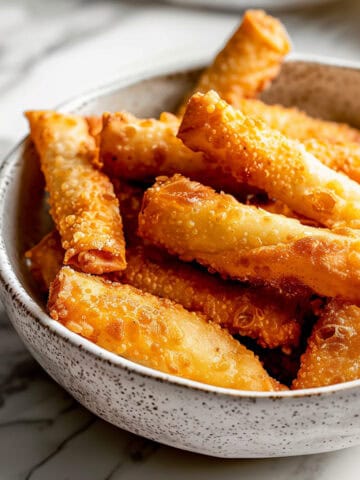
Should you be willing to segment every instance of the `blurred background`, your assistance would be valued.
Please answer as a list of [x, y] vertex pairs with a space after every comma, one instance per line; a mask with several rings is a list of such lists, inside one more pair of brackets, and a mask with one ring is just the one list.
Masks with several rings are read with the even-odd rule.
[[20, 115], [24, 109], [49, 107], [119, 77], [160, 64], [175, 65], [186, 58], [191, 64], [211, 57], [220, 47], [238, 23], [244, 8], [261, 6], [280, 17], [290, 32], [295, 52], [339, 57], [348, 60], [360, 60], [360, 6], [357, 0], [330, 1], [314, 0], [172, 0], [168, 2], [104, 0], [0, 0], [0, 104], [2, 108], [0, 119], [0, 154], [25, 131], [25, 123]]

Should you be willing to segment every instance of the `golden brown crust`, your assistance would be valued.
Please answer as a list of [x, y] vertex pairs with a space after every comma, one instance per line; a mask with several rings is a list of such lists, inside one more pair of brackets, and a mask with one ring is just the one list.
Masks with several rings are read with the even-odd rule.
[[256, 339], [259, 344], [264, 347], [274, 348], [280, 346], [288, 349], [298, 346], [301, 332], [301, 322], [304, 306], [304, 299], [299, 297], [286, 297], [274, 289], [249, 287], [236, 282], [224, 281], [215, 275], [211, 275], [191, 265], [180, 262], [176, 258], [168, 256], [165, 252], [157, 249], [142, 246], [127, 249], [127, 269], [119, 275], [121, 281], [154, 295], [172, 300], [180, 304], [188, 310], [203, 313], [212, 321], [219, 324], [233, 334], [238, 334]]
[[263, 282], [279, 287], [292, 283], [308, 286], [321, 296], [342, 296], [356, 303], [360, 301], [360, 238], [356, 233], [352, 236], [334, 234], [328, 230], [306, 226], [294, 219], [268, 213], [260, 209], [239, 203], [230, 195], [216, 193], [215, 191], [196, 182], [192, 182], [179, 175], [169, 179], [160, 177], [155, 185], [145, 193], [142, 210], [139, 219], [139, 234], [153, 244], [164, 247], [171, 253], [179, 255], [185, 261], [195, 260], [225, 276]]
[[61, 240], [58, 231], [54, 230], [49, 233], [37, 244], [25, 253], [25, 256], [28, 260], [30, 264], [30, 270], [33, 277], [42, 292], [48, 292], [51, 281], [52, 282], [63, 265], [64, 251], [61, 245]]
[[202, 151], [210, 161], [216, 162], [236, 177], [239, 182], [246, 182], [267, 192], [270, 197], [278, 199], [295, 211], [328, 227], [343, 226], [360, 229], [360, 186], [349, 178], [328, 168], [307, 151], [304, 146], [295, 140], [289, 139], [277, 131], [269, 128], [264, 122], [254, 117], [247, 117], [239, 111], [234, 109], [224, 101], [213, 91], [206, 94], [197, 94], [192, 97], [184, 116], [178, 135], [188, 147], [196, 151]]
[[285, 216], [289, 218], [293, 218], [298, 220], [305, 225], [317, 227], [321, 227], [318, 222], [307, 218], [298, 214], [292, 210], [286, 205], [282, 202], [278, 200], [269, 199], [261, 195], [253, 195], [255, 196], [250, 196], [248, 201], [246, 202], [248, 205], [252, 205], [262, 209], [270, 213]]
[[140, 240], [137, 234], [138, 224], [138, 216], [141, 208], [144, 192], [145, 190], [141, 186], [132, 184], [128, 182], [116, 178], [112, 180], [115, 193], [119, 201], [121, 217], [123, 222], [124, 234], [127, 245], [139, 243]]
[[81, 116], [65, 115], [50, 111], [46, 112], [39, 111], [26, 113], [30, 125], [32, 138], [40, 156], [40, 160], [50, 198], [51, 214], [60, 234], [65, 254], [64, 262], [86, 272], [97, 274], [124, 269], [126, 265], [125, 258], [125, 246], [118, 204], [111, 182], [105, 175], [94, 168], [91, 163], [96, 155], [95, 139], [89, 135], [87, 123]]
[[335, 384], [360, 378], [360, 364], [359, 360], [360, 344], [360, 308], [338, 299], [333, 299], [328, 303], [314, 327], [308, 342], [307, 348], [301, 359], [301, 365], [297, 377], [293, 383], [293, 389], [317, 387]]
[[92, 160], [93, 165], [97, 168], [101, 167], [99, 155], [100, 154], [99, 150], [100, 144], [100, 135], [102, 128], [102, 117], [96, 116], [86, 116], [85, 119], [88, 125], [89, 133], [94, 139], [95, 140], [96, 150], [95, 154]]
[[51, 317], [60, 322], [68, 328], [104, 348], [133, 361], [161, 371], [216, 386], [247, 390], [270, 391], [278, 388], [263, 368], [257, 357], [218, 326], [207, 322], [203, 316], [189, 312], [179, 305], [143, 292], [131, 286], [108, 282], [103, 279], [74, 271], [65, 266], [60, 272], [51, 288], [48, 306]]
[[86, 116], [85, 119], [88, 125], [90, 135], [95, 138], [96, 145], [99, 146], [100, 137], [99, 136], [101, 132], [103, 124], [101, 116]]
[[304, 112], [296, 108], [291, 108], [280, 105], [269, 105], [257, 99], [239, 99], [237, 107], [244, 115], [259, 118], [271, 128], [275, 130], [278, 130], [288, 137], [302, 141], [316, 139], [322, 142], [334, 144], [335, 143], [360, 142], [360, 131], [344, 123], [333, 122], [311, 117]]
[[147, 182], [154, 181], [155, 177], [161, 175], [171, 175], [175, 173], [180, 173], [220, 190], [224, 190], [240, 196], [249, 193], [249, 187], [241, 184], [232, 175], [225, 173], [217, 164], [207, 162], [202, 153], [196, 153], [189, 149], [176, 136], [180, 123], [179, 119], [170, 113], [162, 113], [159, 120], [153, 119], [139, 119], [126, 112], [104, 114], [103, 127], [101, 134], [100, 159], [104, 170], [110, 177]]
[[[286, 30], [280, 21], [266, 14], [260, 10], [247, 10], [239, 27], [206, 71], [201, 76], [193, 91], [207, 92], [210, 88], [217, 91], [221, 97], [237, 108], [239, 98], [246, 97], [254, 97], [267, 86], [272, 79], [277, 76], [284, 57], [290, 50], [291, 46]], [[184, 103], [179, 110], [181, 114], [185, 106]]]
[[345, 173], [348, 177], [357, 182], [360, 183], [360, 144], [352, 142], [340, 143], [333, 143], [325, 141], [321, 141], [314, 139], [310, 139], [303, 142], [307, 150], [316, 157], [324, 164], [336, 171]]

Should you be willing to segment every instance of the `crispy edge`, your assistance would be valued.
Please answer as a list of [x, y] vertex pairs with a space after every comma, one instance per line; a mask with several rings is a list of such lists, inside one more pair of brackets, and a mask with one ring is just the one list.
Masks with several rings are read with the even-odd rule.
[[305, 351], [301, 358], [301, 363], [297, 377], [294, 381], [292, 388], [298, 389], [324, 386], [354, 380], [360, 378], [360, 365], [359, 361], [360, 341], [360, 308], [340, 299], [330, 299], [314, 326]]

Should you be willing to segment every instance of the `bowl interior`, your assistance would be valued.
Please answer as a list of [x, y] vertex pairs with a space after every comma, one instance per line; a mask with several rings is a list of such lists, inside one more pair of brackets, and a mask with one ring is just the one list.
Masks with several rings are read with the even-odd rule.
[[[10, 264], [19, 282], [29, 295], [33, 297], [41, 308], [45, 310], [45, 300], [39, 293], [26, 266], [23, 253], [38, 241], [52, 227], [44, 194], [44, 181], [40, 171], [38, 159], [31, 142], [25, 140], [10, 156], [11, 174], [7, 176], [7, 183], [3, 191], [1, 206], [3, 220], [0, 234], [3, 239]], [[269, 103], [281, 103], [288, 106], [297, 106], [312, 114], [326, 119], [344, 121], [360, 127], [360, 69], [333, 65], [312, 61], [294, 60], [285, 63], [279, 76], [272, 85], [261, 97]], [[87, 115], [94, 115], [109, 111], [128, 110], [136, 115], [145, 117], [156, 116], [164, 110], [173, 111], [184, 95], [191, 87], [199, 73], [199, 69], [179, 73], [162, 75], [146, 79], [138, 79], [118, 82], [63, 105], [61, 111], [71, 111]]]

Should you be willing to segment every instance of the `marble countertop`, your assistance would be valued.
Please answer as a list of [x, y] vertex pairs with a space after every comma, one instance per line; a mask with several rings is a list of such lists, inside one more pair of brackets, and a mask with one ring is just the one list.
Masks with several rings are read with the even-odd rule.
[[[51, 107], [80, 93], [156, 63], [172, 63], [190, 57], [194, 61], [214, 52], [239, 21], [239, 13], [177, 7], [155, 2], [96, 0], [1, 0], [0, 5], [0, 152], [1, 159], [27, 129], [21, 113], [26, 109]], [[359, 478], [360, 462], [360, 447], [327, 454], [279, 459], [227, 461], [209, 458], [164, 447], [120, 430], [96, 418], [78, 404], [46, 375], [25, 349], [10, 324], [5, 313], [0, 311], [0, 480], [119, 480], [204, 479], [301, 480], [335, 480], [339, 477], [354, 480]], [[360, 61], [360, 3], [352, 0], [333, 3], [300, 11], [278, 12], [291, 34], [296, 52], [326, 55]]]

